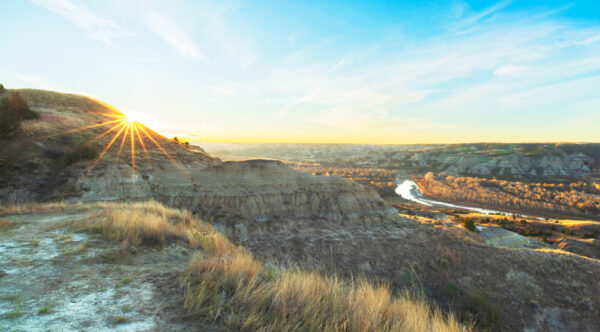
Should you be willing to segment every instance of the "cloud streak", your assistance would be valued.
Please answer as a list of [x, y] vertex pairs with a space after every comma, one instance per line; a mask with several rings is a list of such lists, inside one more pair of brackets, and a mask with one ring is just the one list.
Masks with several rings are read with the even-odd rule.
[[33, 3], [55, 13], [86, 31], [89, 38], [100, 41], [110, 46], [115, 47], [114, 39], [131, 36], [134, 35], [127, 31], [111, 20], [100, 17], [82, 4], [74, 1], [64, 0], [29, 0]]
[[144, 21], [149, 29], [177, 51], [184, 56], [190, 59], [198, 61], [206, 61], [207, 59], [205, 55], [201, 52], [188, 35], [181, 30], [175, 23], [166, 16], [152, 8], [147, 10], [143, 18]]

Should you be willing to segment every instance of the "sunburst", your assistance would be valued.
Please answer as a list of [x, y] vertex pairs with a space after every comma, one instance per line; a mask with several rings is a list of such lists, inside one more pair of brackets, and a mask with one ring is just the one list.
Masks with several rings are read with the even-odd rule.
[[135, 174], [137, 165], [136, 160], [136, 142], [137, 140], [151, 168], [153, 163], [146, 145], [143, 138], [148, 138], [173, 164], [182, 169], [182, 167], [165, 149], [153, 136], [152, 132], [148, 130], [136, 119], [120, 113], [95, 113], [109, 118], [109, 120], [99, 123], [85, 126], [60, 132], [50, 136], [55, 136], [68, 134], [87, 130], [100, 127], [108, 127], [105, 131], [88, 140], [84, 145], [89, 145], [99, 140], [108, 135], [113, 135], [109, 141], [103, 148], [97, 157], [91, 163], [87, 168], [88, 175], [106, 155], [112, 146], [120, 139], [118, 151], [115, 158], [115, 165], [119, 161], [125, 144], [128, 140], [130, 145], [131, 163], [132, 173], [131, 171], [132, 183], [135, 187]]

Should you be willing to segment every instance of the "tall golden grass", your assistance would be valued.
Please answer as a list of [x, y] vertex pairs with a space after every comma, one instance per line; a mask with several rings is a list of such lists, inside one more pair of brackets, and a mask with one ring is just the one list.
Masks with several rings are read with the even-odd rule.
[[189, 269], [183, 276], [181, 281], [185, 291], [184, 306], [214, 320], [224, 321], [230, 328], [248, 331], [471, 331], [472, 327], [461, 324], [452, 313], [445, 317], [440, 311], [429, 306], [424, 300], [413, 297], [408, 294], [394, 297], [388, 285], [374, 285], [365, 279], [347, 280], [297, 268], [265, 267], [242, 249], [238, 248], [234, 251], [223, 257], [209, 256], [199, 256], [192, 261]]
[[212, 225], [203, 222], [192, 216], [189, 211], [169, 208], [155, 201], [131, 203], [120, 203], [103, 202], [88, 204], [92, 208], [99, 209], [100, 212], [88, 218], [72, 223], [81, 229], [85, 229], [94, 233], [100, 233], [111, 240], [128, 242], [135, 245], [163, 245], [169, 242], [178, 241], [183, 241], [193, 248], [201, 248], [215, 252], [230, 250], [225, 247], [234, 247], [225, 237], [216, 231]]
[[60, 211], [64, 209], [67, 205], [67, 203], [61, 202], [54, 202], [50, 203], [33, 203], [11, 204], [0, 204], [0, 216], [12, 214], [26, 213], [37, 212], [47, 212]]
[[[185, 242], [191, 247], [201, 249], [180, 280], [184, 293], [184, 306], [205, 318], [226, 324], [228, 328], [246, 331], [445, 331], [471, 331], [473, 327], [460, 323], [453, 314], [444, 315], [437, 309], [433, 308], [422, 299], [413, 297], [408, 294], [394, 296], [387, 284], [376, 285], [363, 278], [349, 280], [297, 268], [288, 268], [265, 265], [254, 259], [244, 248], [234, 245], [211, 225], [195, 218], [189, 212], [168, 208], [159, 203], [151, 201], [138, 203], [92, 203], [83, 205], [91, 209], [97, 209], [99, 213], [75, 223], [76, 227], [100, 233], [112, 240], [123, 241], [138, 245], [161, 245], [172, 240]], [[30, 209], [46, 210], [31, 205]]]

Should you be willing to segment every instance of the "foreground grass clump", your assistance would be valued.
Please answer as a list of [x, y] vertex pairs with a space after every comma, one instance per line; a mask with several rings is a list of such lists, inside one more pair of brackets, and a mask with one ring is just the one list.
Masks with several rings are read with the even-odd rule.
[[156, 201], [149, 201], [128, 204], [108, 203], [92, 203], [89, 207], [100, 208], [100, 213], [89, 218], [75, 222], [75, 225], [94, 233], [100, 233], [113, 241], [124, 241], [136, 245], [161, 246], [170, 242], [181, 241], [193, 248], [201, 248], [216, 253], [230, 251], [234, 246], [222, 235], [215, 230], [213, 226], [195, 218], [187, 211], [168, 208]]
[[0, 220], [0, 231], [4, 231], [14, 225], [13, 224], [10, 220]]
[[472, 294], [463, 301], [463, 308], [468, 314], [472, 316], [477, 325], [485, 329], [490, 329], [494, 327], [498, 324], [500, 318], [499, 313], [497, 308], [491, 304], [483, 294]]
[[50, 203], [32, 203], [10, 204], [0, 204], [0, 216], [4, 216], [14, 214], [26, 213], [39, 212], [52, 212], [61, 211], [68, 207], [72, 208], [76, 207], [78, 208], [82, 208], [84, 204], [72, 204], [70, 205], [64, 202], [54, 202]]
[[470, 331], [471, 327], [461, 325], [453, 315], [444, 316], [439, 310], [433, 309], [421, 299], [417, 299], [407, 294], [395, 298], [387, 285], [375, 286], [363, 279], [349, 281], [295, 268], [289, 269], [263, 266], [242, 249], [238, 248], [224, 256], [197, 256], [181, 279], [185, 292], [184, 306], [214, 320], [224, 321], [230, 328], [248, 331]]

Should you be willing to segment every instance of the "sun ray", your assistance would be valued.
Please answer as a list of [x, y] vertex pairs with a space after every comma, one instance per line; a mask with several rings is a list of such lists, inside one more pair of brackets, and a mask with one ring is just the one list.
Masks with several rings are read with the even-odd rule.
[[132, 179], [132, 183], [134, 187], [134, 192], [135, 190], [135, 169], [136, 165], [135, 164], [135, 150], [134, 133], [134, 129], [132, 129], [138, 125], [134, 122], [129, 129], [130, 133], [131, 154], [132, 170], [132, 175], [131, 173]]
[[86, 141], [85, 145], [88, 145], [96, 141], [97, 141], [111, 132], [119, 128], [120, 127], [125, 125], [125, 122], [122, 122], [110, 128], [104, 132], [98, 135], [87, 142]]
[[90, 167], [89, 166], [87, 171], [88, 173], [89, 174], [97, 164], [103, 157], [107, 152], [112, 145], [118, 138], [125, 129], [127, 127], [123, 124], [121, 128], [118, 132], [111, 140], [96, 159]]
[[[84, 145], [89, 145], [114, 131], [118, 130], [117, 132], [103, 149], [95, 160], [87, 168], [88, 176], [91, 172], [104, 157], [109, 150], [120, 137], [121, 141], [115, 159], [115, 164], [118, 163], [126, 141], [129, 136], [131, 146], [131, 173], [133, 190], [135, 190], [135, 184], [136, 180], [135, 175], [137, 165], [136, 162], [136, 149], [135, 144], [136, 136], [139, 141], [146, 158], [153, 170], [153, 162], [148, 148], [144, 142], [144, 135], [148, 137], [153, 143], [169, 160], [173, 164], [187, 173], [184, 167], [167, 152], [165, 148], [155, 139], [150, 131], [146, 130], [145, 126], [133, 119], [120, 114], [94, 113], [109, 116], [117, 119], [115, 119], [95, 124], [69, 130], [51, 136], [54, 136], [82, 131], [88, 129], [115, 124], [102, 133], [87, 141]], [[113, 167], [112, 171], [116, 170]]]
[[122, 119], [116, 119], [118, 120], [113, 120], [104, 122], [97, 124], [85, 126], [82, 127], [69, 130], [46, 136], [46, 138], [48, 138], [67, 134], [81, 131], [92, 128], [103, 126], [114, 123], [122, 121]]
[[134, 129], [136, 133], [146, 157], [151, 167], [152, 167], [152, 159], [151, 159], [140, 134], [138, 128], [138, 126], [134, 126]]
[[140, 128], [150, 139], [165, 155], [172, 163], [178, 167], [183, 168], [176, 160], [172, 158], [168, 152], [154, 139], [151, 134], [148, 133], [142, 125]]
[[125, 127], [126, 128], [119, 148], [118, 153], [115, 159], [115, 163], [117, 163], [119, 161], [120, 155], [122, 151], [124, 144], [128, 135], [127, 136], [127, 131], [130, 129], [131, 125], [130, 123], [127, 123]]

